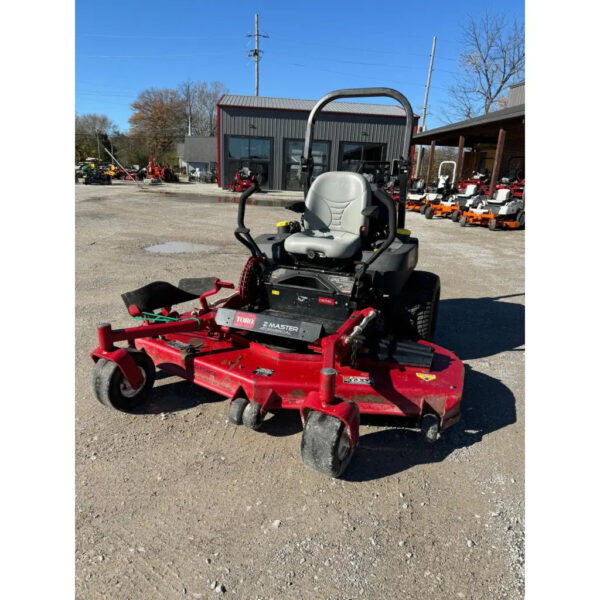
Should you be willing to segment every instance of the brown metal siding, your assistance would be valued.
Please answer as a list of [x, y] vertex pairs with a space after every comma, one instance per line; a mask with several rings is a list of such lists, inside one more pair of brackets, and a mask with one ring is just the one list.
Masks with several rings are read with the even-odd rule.
[[[220, 159], [221, 177], [224, 178], [225, 136], [231, 135], [273, 138], [273, 171], [271, 189], [281, 189], [283, 185], [284, 171], [283, 159], [284, 139], [304, 139], [307, 112], [263, 109], [254, 109], [242, 107], [220, 106], [220, 118], [221, 154]], [[405, 118], [379, 116], [324, 114], [316, 121], [314, 140], [331, 142], [330, 169], [337, 169], [340, 141], [355, 142], [366, 141], [374, 143], [385, 143], [387, 147], [385, 161], [400, 157], [401, 138], [405, 125]], [[369, 134], [364, 137], [363, 132]]]

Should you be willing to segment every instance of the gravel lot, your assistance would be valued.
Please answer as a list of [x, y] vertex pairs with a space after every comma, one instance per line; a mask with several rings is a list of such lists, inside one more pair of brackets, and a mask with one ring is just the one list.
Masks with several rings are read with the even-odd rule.
[[[77, 269], [76, 359], [77, 599], [213, 598], [221, 595], [247, 599], [436, 598], [523, 598], [524, 408], [524, 233], [460, 227], [448, 220], [428, 221], [416, 213], [407, 214], [407, 226], [421, 239], [419, 268], [440, 274], [443, 293], [435, 342], [456, 352], [467, 366], [462, 420], [434, 446], [426, 446], [417, 433], [397, 427], [399, 423], [372, 419], [361, 425], [361, 444], [341, 481], [304, 469], [300, 457], [301, 424], [298, 414], [288, 411], [274, 415], [259, 433], [226, 423], [226, 405], [218, 396], [175, 378], [159, 378], [147, 414], [127, 415], [103, 408], [90, 393], [91, 351], [96, 344], [95, 325], [108, 320], [116, 327], [131, 324], [119, 295], [152, 281], [211, 275], [236, 283], [248, 252], [233, 238], [237, 206], [189, 194], [179, 196], [139, 190], [132, 186], [76, 186]], [[281, 208], [254, 206], [247, 209], [247, 222], [255, 233], [273, 230], [276, 222], [292, 214]], [[150, 253], [144, 248], [173, 241], [197, 244], [193, 252], [174, 254]]]

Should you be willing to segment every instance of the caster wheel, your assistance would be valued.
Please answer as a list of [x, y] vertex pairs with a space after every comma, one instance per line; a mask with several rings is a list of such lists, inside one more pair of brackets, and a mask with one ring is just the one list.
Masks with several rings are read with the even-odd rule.
[[302, 436], [301, 447], [302, 460], [308, 467], [332, 477], [339, 477], [347, 467], [352, 457], [354, 450], [351, 446], [346, 427], [343, 422], [332, 416], [313, 410], [309, 414], [306, 420]]
[[462, 227], [465, 227], [467, 224], [467, 218], [466, 216], [462, 216], [459, 221], [459, 225]]
[[489, 229], [493, 231], [497, 231], [499, 228], [496, 220], [495, 219], [491, 219], [489, 223]]
[[424, 214], [427, 208], [428, 208], [427, 205], [421, 205], [420, 209], [419, 210], [420, 214]]
[[130, 354], [142, 372], [143, 380], [142, 384], [138, 389], [134, 389], [123, 375], [117, 364], [101, 358], [96, 364], [92, 377], [92, 385], [94, 393], [99, 402], [110, 408], [125, 412], [129, 412], [145, 403], [149, 398], [155, 378], [155, 367], [153, 361], [143, 352], [135, 350], [129, 350]]
[[244, 425], [254, 430], [259, 429], [263, 422], [263, 417], [261, 413], [262, 405], [256, 402], [249, 402], [245, 407], [242, 414], [242, 421]]
[[432, 414], [424, 414], [421, 420], [421, 431], [424, 438], [427, 442], [432, 443], [436, 442], [440, 437], [440, 425], [439, 416]]
[[424, 213], [425, 218], [429, 220], [433, 218], [433, 212], [431, 207], [427, 207]]
[[236, 425], [241, 425], [243, 422], [243, 414], [245, 409], [249, 403], [246, 398], [234, 398], [231, 402], [228, 413], [228, 420], [232, 423]]
[[453, 211], [451, 215], [451, 220], [454, 222], [458, 222], [460, 219], [460, 211], [456, 210], [458, 211]]

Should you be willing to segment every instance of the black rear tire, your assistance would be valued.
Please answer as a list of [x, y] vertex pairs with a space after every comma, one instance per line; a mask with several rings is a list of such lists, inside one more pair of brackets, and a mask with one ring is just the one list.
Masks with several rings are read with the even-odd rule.
[[433, 273], [422, 271], [413, 271], [402, 291], [399, 300], [399, 305], [392, 318], [392, 322], [396, 324], [396, 333], [403, 336], [431, 341], [434, 335], [438, 312], [441, 286], [439, 277]]
[[517, 216], [516, 220], [518, 221], [520, 230], [525, 228], [525, 212], [526, 211], [522, 210], [517, 214]]
[[429, 206], [428, 206], [425, 211], [424, 214], [425, 218], [429, 220], [433, 218], [433, 211], [431, 207]]
[[347, 467], [352, 457], [353, 452], [345, 425], [342, 421], [332, 416], [313, 410], [309, 414], [306, 420], [302, 436], [301, 447], [301, 454], [304, 464], [308, 467], [332, 477], [339, 477]]
[[119, 411], [128, 412], [142, 405], [149, 399], [154, 382], [156, 369], [152, 360], [146, 353], [136, 350], [127, 350], [142, 371], [144, 379], [142, 384], [137, 390], [133, 389], [116, 363], [102, 358], [96, 363], [92, 377], [92, 387], [95, 395], [99, 402], [108, 407]]

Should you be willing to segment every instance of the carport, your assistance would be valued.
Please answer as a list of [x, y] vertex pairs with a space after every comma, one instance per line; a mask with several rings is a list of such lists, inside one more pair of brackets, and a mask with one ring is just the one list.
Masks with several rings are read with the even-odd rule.
[[[525, 157], [525, 104], [523, 103], [449, 125], [413, 135], [413, 144], [420, 145], [430, 144], [430, 150], [425, 181], [429, 182], [433, 165], [436, 146], [458, 147], [457, 166], [457, 176], [459, 180], [476, 170], [485, 168], [486, 163], [493, 161], [490, 183], [490, 197], [494, 194], [500, 176], [510, 172], [521, 173], [524, 179]], [[471, 152], [465, 152], [465, 148], [470, 148]]]

